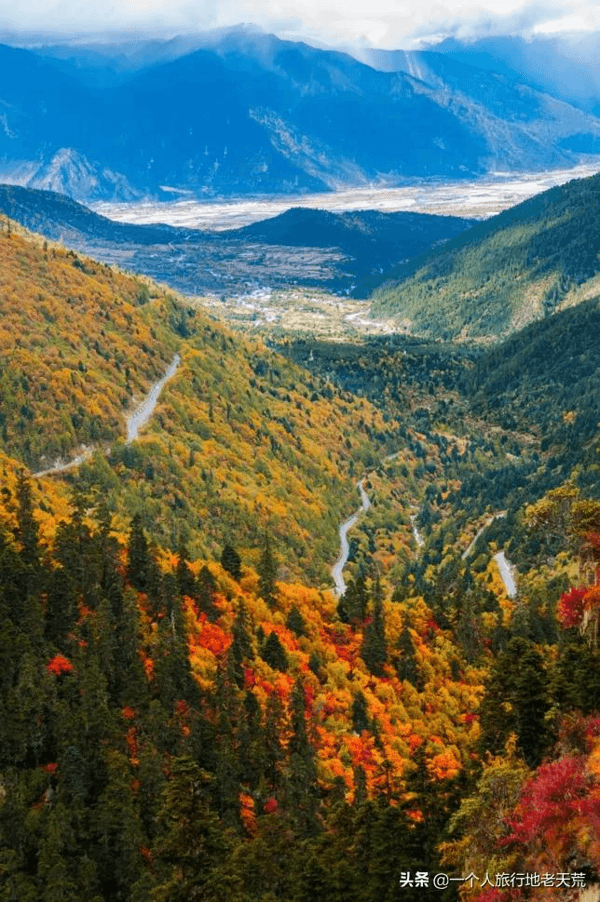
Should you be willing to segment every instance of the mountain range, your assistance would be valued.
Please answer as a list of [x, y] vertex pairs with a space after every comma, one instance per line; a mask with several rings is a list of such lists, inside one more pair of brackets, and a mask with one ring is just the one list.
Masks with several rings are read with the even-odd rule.
[[526, 38], [510, 35], [465, 38], [449, 37], [436, 44], [431, 49], [455, 61], [508, 76], [511, 80], [523, 81], [590, 112], [598, 113], [600, 106], [600, 79], [598, 75], [597, 60], [600, 49], [600, 34], [596, 31], [576, 33], [537, 35]]
[[510, 78], [431, 55], [406, 63], [392, 53], [382, 72], [343, 53], [309, 47], [239, 27], [203, 38], [191, 53], [185, 41], [138, 52], [137, 68], [118, 65], [98, 52], [58, 59], [48, 52], [0, 47], [0, 66], [3, 133], [0, 137], [0, 180], [55, 190], [85, 201], [153, 196], [209, 196], [326, 191], [345, 185], [396, 184], [415, 178], [465, 178], [505, 168], [522, 171], [574, 165], [583, 156], [599, 152], [600, 121], [592, 115]]
[[294, 284], [315, 285], [365, 298], [394, 265], [423, 252], [431, 246], [441, 244], [470, 226], [472, 220], [407, 212], [387, 213], [364, 211], [338, 213], [302, 208], [293, 208], [273, 218], [241, 228], [212, 232], [161, 225], [136, 225], [112, 221], [68, 197], [53, 192], [0, 184], [0, 211], [27, 228], [105, 262], [116, 262], [135, 271], [152, 277], [188, 294], [217, 293], [240, 294], [262, 287], [278, 288]]
[[[457, 901], [467, 880], [522, 873], [578, 879], [565, 894], [599, 881], [600, 756], [597, 568], [600, 560], [598, 195], [599, 176], [557, 188], [461, 233], [391, 272], [398, 285], [382, 289], [377, 302], [390, 320], [390, 334], [353, 343], [286, 339], [277, 350], [202, 313], [190, 299], [25, 230], [8, 217], [0, 218], [0, 663], [0, 858], [6, 898], [106, 902], [200, 898], [209, 902], [304, 902]], [[113, 224], [61, 195], [10, 186], [0, 192], [5, 211], [71, 240], [125, 249], [178, 247], [196, 240], [191, 231]], [[267, 240], [287, 254], [305, 240], [368, 249], [387, 235], [390, 257], [398, 220], [367, 213], [336, 215], [294, 210], [237, 232], [238, 249]], [[346, 592], [333, 596], [331, 570], [343, 531], [349, 530]], [[140, 435], [132, 437], [127, 426], [141, 401], [158, 400]], [[490, 887], [499, 902], [527, 902], [529, 889]], [[402, 886], [413, 874], [442, 876], [442, 886]], [[441, 231], [465, 224], [411, 219], [404, 222]], [[557, 898], [554, 883], [534, 888], [543, 902]]]

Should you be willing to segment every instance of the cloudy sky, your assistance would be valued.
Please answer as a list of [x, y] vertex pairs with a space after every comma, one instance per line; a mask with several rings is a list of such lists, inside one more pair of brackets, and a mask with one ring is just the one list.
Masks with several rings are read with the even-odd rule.
[[288, 0], [106, 0], [101, 4], [87, 0], [19, 0], [5, 5], [0, 12], [0, 28], [6, 32], [16, 30], [88, 34], [119, 30], [166, 36], [186, 32], [195, 32], [244, 22], [256, 24], [283, 37], [302, 38], [331, 45], [342, 45], [356, 43], [387, 48], [415, 46], [436, 36], [457, 35], [464, 38], [493, 34], [517, 34], [529, 38], [536, 35], [600, 30], [600, 7], [597, 2], [553, 0], [544, 3], [515, 0], [371, 0], [359, 4], [354, 0]]

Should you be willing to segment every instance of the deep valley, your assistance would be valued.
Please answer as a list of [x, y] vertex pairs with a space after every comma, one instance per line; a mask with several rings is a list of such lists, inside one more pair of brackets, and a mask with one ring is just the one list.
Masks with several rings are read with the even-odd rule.
[[[599, 121], [594, 114], [509, 77], [433, 53], [380, 52], [366, 62], [238, 27], [203, 37], [102, 48], [82, 44], [0, 49], [6, 80], [0, 170], [13, 181], [0, 191], [0, 902], [596, 902], [600, 896], [600, 230]], [[511, 178], [491, 177], [503, 159]], [[420, 125], [394, 154], [411, 123]]]

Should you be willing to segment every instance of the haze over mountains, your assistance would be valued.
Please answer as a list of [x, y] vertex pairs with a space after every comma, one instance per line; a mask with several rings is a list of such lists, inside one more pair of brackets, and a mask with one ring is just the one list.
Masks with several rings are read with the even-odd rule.
[[600, 79], [597, 62], [600, 51], [600, 35], [597, 31], [585, 34], [541, 35], [526, 40], [522, 37], [503, 35], [470, 39], [448, 38], [434, 45], [431, 49], [455, 61], [505, 75], [514, 80], [520, 80], [596, 114], [600, 107]]
[[[241, 28], [210, 36], [190, 54], [185, 41], [144, 48], [129, 63], [94, 52], [60, 60], [28, 50], [0, 47], [1, 98], [4, 107], [0, 140], [0, 179], [12, 183], [61, 191], [79, 200], [130, 199], [146, 196], [208, 196], [325, 191], [344, 185], [395, 184], [414, 178], [467, 178], [501, 168], [523, 171], [572, 165], [600, 149], [600, 121], [593, 115], [508, 78], [428, 55], [401, 64], [406, 71], [378, 71], [342, 53], [317, 49]], [[392, 55], [384, 68], [401, 66]]]

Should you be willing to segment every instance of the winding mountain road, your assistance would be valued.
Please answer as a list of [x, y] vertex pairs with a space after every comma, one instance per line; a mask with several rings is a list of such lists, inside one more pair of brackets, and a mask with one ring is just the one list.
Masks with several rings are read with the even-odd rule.
[[343, 575], [344, 568], [348, 560], [349, 552], [349, 543], [347, 537], [348, 532], [355, 525], [359, 518], [360, 514], [368, 510], [371, 503], [369, 498], [364, 489], [364, 479], [361, 479], [357, 486], [361, 499], [361, 506], [353, 515], [341, 524], [339, 528], [340, 544], [340, 556], [331, 571], [335, 586], [335, 592], [338, 597], [342, 595], [346, 590], [346, 585]]
[[478, 539], [494, 520], [506, 517], [507, 511], [501, 511], [492, 515], [477, 532], [469, 545], [462, 555], [462, 560], [465, 561], [474, 549]]
[[127, 434], [126, 445], [138, 439], [140, 429], [146, 425], [153, 413], [161, 393], [165, 385], [174, 375], [180, 364], [181, 360], [180, 355], [176, 354], [173, 360], [163, 376], [163, 378], [153, 385], [145, 399], [139, 406], [130, 416], [127, 421]]
[[[126, 422], [126, 438], [125, 443], [129, 444], [138, 439], [140, 430], [147, 424], [151, 417], [166, 383], [173, 377], [181, 362], [181, 356], [177, 353], [161, 379], [153, 385], [140, 405], [131, 413]], [[33, 473], [34, 478], [58, 474], [76, 468], [86, 460], [90, 458], [99, 446], [84, 447], [83, 452], [67, 462], [57, 461], [52, 467]], [[104, 453], [110, 453], [109, 447]]]
[[[368, 510], [371, 503], [364, 489], [364, 478], [359, 481], [358, 486], [361, 498], [361, 507], [350, 517], [339, 526], [340, 546], [340, 555], [331, 571], [335, 586], [335, 593], [339, 598], [346, 590], [346, 583], [343, 577], [343, 571], [348, 561], [349, 551], [348, 533], [354, 526], [362, 513]], [[503, 550], [494, 555], [494, 560], [497, 565], [509, 599], [517, 596], [517, 588], [514, 568], [506, 557]], [[466, 560], [473, 550], [479, 538], [490, 524], [495, 520], [506, 516], [507, 511], [500, 511], [491, 516], [477, 532], [470, 544], [462, 554], [462, 560]], [[412, 515], [410, 519], [416, 544], [420, 548], [424, 543], [424, 539], [416, 525], [416, 515]], [[384, 460], [392, 460], [396, 455], [390, 455]]]
[[506, 558], [503, 550], [494, 555], [494, 559], [497, 565], [509, 599], [517, 596], [517, 588], [514, 576], [514, 568]]

